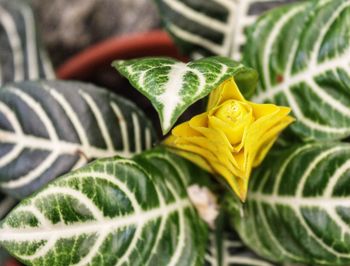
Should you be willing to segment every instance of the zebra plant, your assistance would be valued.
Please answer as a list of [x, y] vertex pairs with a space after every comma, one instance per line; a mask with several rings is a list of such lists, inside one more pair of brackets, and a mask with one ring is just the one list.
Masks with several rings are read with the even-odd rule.
[[[305, 141], [314, 140], [334, 140], [345, 139], [350, 135], [349, 124], [349, 105], [347, 91], [350, 87], [349, 82], [348, 52], [349, 42], [349, 1], [345, 0], [280, 1], [250, 0], [235, 1], [227, 0], [194, 1], [180, 0], [156, 0], [165, 26], [176, 42], [183, 51], [188, 54], [206, 54], [224, 55], [236, 59], [242, 58], [245, 64], [257, 70], [261, 77], [258, 88], [252, 100], [256, 102], [271, 102], [292, 107], [295, 117], [299, 120], [290, 128], [294, 135]], [[259, 17], [246, 14], [258, 14], [260, 9], [265, 11], [271, 7], [292, 2], [297, 2], [274, 9]], [[319, 108], [320, 103], [325, 108]]]
[[34, 17], [33, 11], [26, 0], [0, 0], [0, 81], [0, 85], [13, 81], [34, 80], [41, 78], [50, 79], [54, 78], [54, 73], [52, 69], [51, 63], [47, 56], [45, 49], [42, 46], [38, 31]]
[[210, 55], [228, 56], [236, 60], [240, 60], [242, 56], [242, 49], [246, 43], [245, 31], [247, 27], [254, 23], [261, 13], [273, 7], [292, 2], [296, 2], [296, 0], [208, 0], [204, 1], [200, 0], [155, 0], [165, 27], [182, 51], [194, 58]]
[[[311, 265], [345, 266], [350, 264], [349, 194], [350, 144], [335, 141], [349, 137], [347, 114], [348, 89], [349, 0], [303, 1], [271, 10], [256, 21], [257, 11], [285, 1], [173, 0], [157, 0], [166, 26], [188, 53], [225, 55], [238, 58], [244, 43], [244, 61], [258, 70], [261, 76], [256, 94], [257, 71], [222, 56], [206, 58], [186, 63], [167, 58], [148, 58], [114, 62], [113, 66], [138, 90], [150, 100], [158, 113], [164, 134], [168, 133], [185, 110], [195, 102], [210, 95], [209, 104], [212, 108], [177, 127], [163, 144], [172, 139], [193, 153], [159, 147], [149, 150], [156, 139], [152, 126], [143, 113], [132, 103], [103, 89], [80, 82], [54, 81], [27, 81], [10, 83], [0, 87], [0, 186], [3, 192], [18, 198], [25, 198], [0, 222], [0, 244], [26, 265], [267, 265], [291, 263]], [[240, 172], [248, 163], [256, 167], [262, 163], [252, 174], [246, 203], [242, 203], [219, 184], [212, 182], [208, 173]], [[267, 157], [263, 159], [286, 121], [290, 109], [270, 104], [258, 104], [245, 100], [244, 95], [261, 102], [270, 101], [291, 106], [298, 121], [289, 132], [304, 142], [284, 148], [277, 145]], [[212, 225], [218, 213], [218, 201], [232, 227], [218, 226], [211, 235], [204, 221]], [[261, 151], [244, 142], [250, 128], [254, 133], [264, 131]], [[2, 206], [10, 206], [16, 202], [2, 196]], [[204, 189], [197, 195], [190, 189], [192, 185]], [[248, 43], [242, 36], [249, 23]], [[239, 236], [228, 231], [233, 228]], [[173, 19], [181, 13], [182, 19]], [[239, 124], [241, 117], [248, 119]], [[248, 180], [235, 179], [236, 183]]]
[[54, 178], [84, 165], [94, 159], [118, 155], [128, 157], [150, 148], [156, 141], [156, 135], [150, 122], [144, 115], [132, 102], [108, 92], [104, 89], [78, 82], [56, 81], [26, 81], [3, 86], [0, 91], [0, 186], [3, 191], [17, 198], [22, 198], [31, 194]]
[[251, 95], [256, 86], [257, 78], [257, 73], [253, 70], [226, 58], [222, 57], [209, 57], [195, 61], [186, 64], [170, 58], [148, 58], [125, 61], [116, 61], [112, 64], [122, 75], [129, 79], [133, 86], [148, 98], [158, 112], [164, 134], [168, 133], [183, 112], [196, 101], [205, 97], [214, 89], [230, 77], [234, 76], [237, 82], [241, 87], [244, 94]]
[[116, 158], [101, 159], [59, 178], [32, 196], [22, 201], [7, 217], [0, 226], [0, 243], [16, 257], [29, 265], [45, 265], [49, 262], [53, 265], [161, 265], [203, 265], [206, 242], [207, 229], [190, 202], [186, 189], [193, 181], [190, 177], [196, 177], [196, 181], [208, 178], [208, 174], [187, 161], [163, 149], [157, 149], [136, 156], [132, 159]]
[[350, 136], [350, 111], [349, 106], [350, 100], [348, 92], [350, 88], [350, 58], [350, 38], [349, 23], [350, 9], [350, 2], [346, 0], [337, 0], [331, 1], [324, 0], [320, 1], [310, 1], [282, 7], [269, 12], [263, 16], [251, 27], [248, 40], [244, 54], [244, 58], [247, 64], [260, 72], [260, 82], [257, 90], [252, 100], [258, 102], [273, 102], [279, 104], [289, 105], [298, 121], [291, 127], [293, 134], [304, 140], [335, 140], [344, 139]]
[[[41, 78], [50, 79], [54, 78], [54, 72], [45, 50], [42, 46], [40, 38], [34, 17], [33, 10], [26, 0], [0, 0], [0, 86], [8, 82], [19, 81], [31, 79], [37, 79]], [[11, 197], [0, 194], [0, 220], [16, 204], [16, 200]], [[4, 264], [8, 255], [0, 247], [0, 264]], [[0, 166], [4, 162], [2, 159], [4, 150], [0, 147]], [[0, 143], [2, 136], [0, 132]]]
[[349, 213], [350, 193], [349, 189], [350, 167], [350, 144], [338, 143], [311, 143], [297, 145], [285, 150], [278, 149], [272, 151], [261, 167], [254, 174], [245, 206], [229, 197], [227, 201], [232, 222], [243, 241], [258, 254], [276, 262], [284, 262], [303, 263], [309, 265], [350, 265], [350, 230]]

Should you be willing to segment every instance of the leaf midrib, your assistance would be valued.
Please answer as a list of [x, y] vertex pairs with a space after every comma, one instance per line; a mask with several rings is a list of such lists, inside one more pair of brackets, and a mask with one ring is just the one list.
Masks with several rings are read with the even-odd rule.
[[[310, 63], [304, 70], [296, 74], [291, 79], [289, 73], [290, 69], [286, 68], [287, 73], [284, 73], [286, 80], [281, 83], [270, 88], [270, 78], [269, 67], [265, 65], [265, 70], [268, 73], [264, 73], [265, 77], [268, 81], [266, 90], [262, 91], [253, 98], [254, 101], [262, 102], [273, 98], [277, 94], [284, 91], [288, 90], [295, 85], [309, 79], [316, 77], [324, 72], [332, 70], [341, 67], [346, 68], [350, 73], [349, 65], [349, 61], [346, 60], [350, 53], [350, 48], [341, 54], [337, 53], [338, 57], [336, 57], [331, 60], [327, 60], [317, 65], [317, 58], [320, 48], [322, 42], [327, 32], [340, 13], [344, 11], [348, 6], [349, 8], [350, 3], [345, 2], [337, 8], [333, 14], [333, 16], [327, 22], [326, 26], [322, 30], [320, 36], [315, 44], [314, 49], [311, 54]], [[265, 47], [264, 56], [269, 56], [271, 51], [271, 44], [267, 53]], [[294, 58], [289, 58], [290, 63], [294, 60], [296, 49], [294, 49], [292, 54]], [[277, 22], [281, 22], [283, 27], [286, 22], [283, 22], [284, 16]], [[270, 33], [268, 40], [276, 39], [276, 37], [273, 37]], [[270, 63], [269, 58], [264, 58], [265, 63]], [[297, 7], [295, 10], [291, 9], [290, 12], [297, 11], [298, 9]], [[296, 39], [296, 43], [299, 43], [299, 39]], [[303, 8], [299, 5], [299, 9]]]
[[263, 202], [272, 205], [284, 205], [292, 207], [290, 208], [311, 207], [321, 207], [325, 208], [344, 207], [350, 207], [350, 197], [297, 197], [292, 195], [288, 196], [275, 195], [265, 194], [257, 192], [250, 192], [248, 198], [257, 202]]
[[257, 95], [252, 98], [252, 101], [257, 102], [262, 102], [266, 100], [271, 99], [277, 94], [285, 91], [291, 89], [295, 85], [314, 78], [323, 73], [340, 67], [345, 68], [350, 70], [350, 62], [344, 59], [350, 55], [350, 49], [338, 57], [320, 64], [312, 71], [310, 73], [310, 69], [306, 68], [306, 69], [294, 75], [290, 78], [279, 84], [274, 86], [267, 90], [263, 91], [261, 90]]
[[97, 221], [71, 224], [67, 225], [60, 223], [54, 225], [46, 230], [43, 228], [38, 227], [32, 228], [8, 228], [8, 227], [0, 229], [0, 242], [11, 241], [16, 241], [16, 242], [48, 240], [53, 237], [64, 238], [70, 238], [76, 235], [92, 234], [102, 232], [110, 232], [114, 229], [132, 225], [142, 226], [153, 220], [163, 216], [167, 216], [174, 212], [178, 212], [184, 209], [191, 207], [191, 202], [187, 199], [181, 199], [180, 201], [176, 201], [163, 207], [151, 209], [152, 210], [145, 211], [111, 219], [106, 219], [102, 221]]
[[111, 150], [100, 148], [90, 145], [86, 146], [79, 143], [76, 143], [59, 140], [60, 141], [55, 141], [31, 135], [18, 134], [8, 131], [0, 130], [0, 138], [2, 143], [7, 143], [12, 144], [21, 145], [25, 148], [29, 148], [42, 150], [55, 151], [59, 152], [61, 154], [76, 154], [79, 152], [83, 152], [85, 156], [89, 158], [89, 159], [94, 158], [111, 157], [117, 155], [125, 157], [130, 158], [133, 154], [125, 150]]

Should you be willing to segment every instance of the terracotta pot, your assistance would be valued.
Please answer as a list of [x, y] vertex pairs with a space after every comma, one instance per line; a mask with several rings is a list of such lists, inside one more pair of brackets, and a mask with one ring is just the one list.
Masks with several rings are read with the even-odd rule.
[[57, 76], [61, 79], [79, 79], [84, 80], [94, 73], [96, 69], [106, 66], [110, 66], [111, 62], [116, 59], [127, 59], [150, 56], [167, 56], [176, 58], [182, 60], [186, 60], [186, 58], [182, 57], [170, 38], [166, 33], [160, 30], [142, 33], [112, 38], [102, 42], [87, 49], [78, 54], [59, 67], [57, 70]]

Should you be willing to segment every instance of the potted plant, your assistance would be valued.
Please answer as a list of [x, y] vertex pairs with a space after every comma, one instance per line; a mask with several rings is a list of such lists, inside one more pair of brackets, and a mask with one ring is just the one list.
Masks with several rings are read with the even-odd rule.
[[[209, 53], [218, 55], [191, 60], [187, 63], [168, 57], [116, 58], [112, 65], [156, 110], [161, 128], [160, 141], [151, 123], [139, 106], [107, 90], [81, 82], [47, 80], [48, 67], [40, 59], [44, 52], [38, 52], [39, 59], [33, 60], [32, 54], [23, 52], [34, 65], [24, 64], [22, 68], [32, 76], [42, 74], [41, 80], [30, 80], [23, 75], [20, 82], [17, 67], [11, 72], [15, 82], [3, 84], [0, 93], [0, 152], [0, 186], [3, 192], [22, 201], [0, 223], [0, 244], [23, 263], [30, 265], [88, 265], [204, 265], [269, 265], [291, 263], [306, 265], [348, 265], [348, 152], [347, 79], [348, 75], [347, 46], [349, 2], [344, 0], [328, 1], [307, 1], [282, 6], [251, 20], [246, 41], [230, 40], [234, 8], [254, 9], [254, 1], [243, 2], [209, 1], [205, 4], [195, 1], [157, 1], [164, 24], [177, 43], [192, 59]], [[88, 56], [89, 52], [80, 56], [81, 61], [103, 63], [108, 52], [109, 43], [97, 46], [98, 56]], [[201, 99], [207, 102], [181, 123], [176, 123], [185, 110]], [[65, 68], [78, 75], [93, 71], [89, 64], [80, 72], [73, 61]], [[15, 14], [24, 2], [15, 1], [4, 7]], [[232, 47], [235, 42], [242, 46], [242, 54]], [[241, 54], [242, 64], [231, 59]], [[182, 20], [174, 19], [174, 13], [183, 16]], [[18, 55], [13, 55], [14, 61], [18, 63]]]

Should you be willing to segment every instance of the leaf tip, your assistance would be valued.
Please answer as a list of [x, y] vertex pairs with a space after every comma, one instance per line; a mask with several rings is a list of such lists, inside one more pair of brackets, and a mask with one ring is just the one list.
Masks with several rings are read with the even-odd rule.
[[172, 127], [173, 126], [164, 126], [164, 123], [161, 123], [161, 127], [163, 136], [164, 136], [169, 133]]
[[119, 69], [119, 67], [125, 63], [125, 60], [114, 60], [111, 64], [111, 66], [117, 69]]

